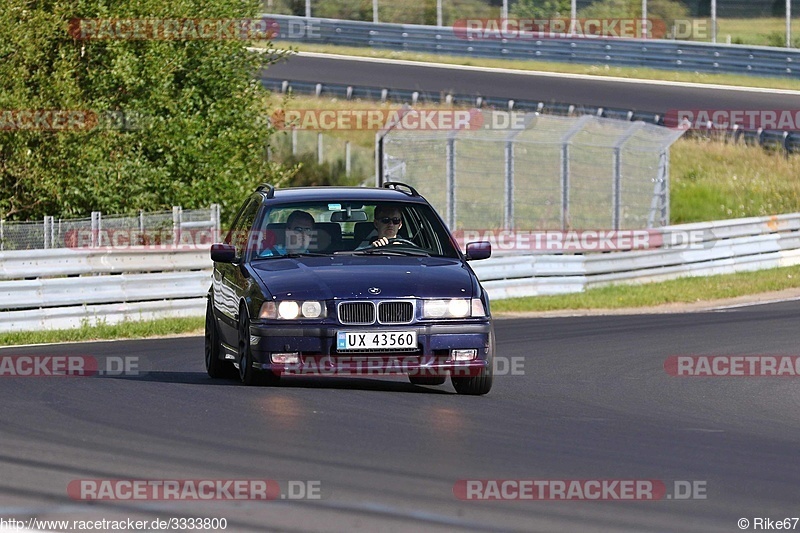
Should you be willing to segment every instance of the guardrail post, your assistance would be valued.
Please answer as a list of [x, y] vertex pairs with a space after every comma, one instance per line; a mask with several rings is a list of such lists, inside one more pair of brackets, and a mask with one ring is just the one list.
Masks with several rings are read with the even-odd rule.
[[291, 152], [294, 157], [297, 153], [297, 132], [296, 128], [292, 128], [291, 133]]
[[180, 243], [181, 235], [182, 212], [182, 208], [179, 206], [173, 206], [173, 245], [177, 245]]
[[317, 135], [317, 148], [318, 164], [322, 166], [324, 158], [323, 149], [323, 135], [320, 131]]
[[4, 242], [5, 238], [4, 233], [4, 224], [6, 222], [2, 219], [0, 219], [0, 251], [4, 251]]

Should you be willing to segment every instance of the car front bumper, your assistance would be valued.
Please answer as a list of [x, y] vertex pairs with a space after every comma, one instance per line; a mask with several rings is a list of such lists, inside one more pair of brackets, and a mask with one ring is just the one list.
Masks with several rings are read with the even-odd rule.
[[[394, 331], [416, 331], [418, 345], [414, 351], [373, 351], [369, 352], [337, 351], [336, 345], [337, 331], [373, 331], [374, 329], [352, 326], [339, 326], [250, 324], [250, 343], [254, 367], [261, 370], [269, 370], [277, 374], [320, 375], [381, 375], [404, 374], [423, 376], [458, 375], [476, 375], [489, 364], [490, 352], [491, 321], [487, 319], [483, 321], [451, 323], [431, 323], [382, 327]], [[271, 356], [276, 353], [298, 354], [300, 360], [296, 363], [284, 364], [272, 363]], [[452, 350], [475, 350], [475, 358], [470, 360], [456, 360], [452, 358]]]

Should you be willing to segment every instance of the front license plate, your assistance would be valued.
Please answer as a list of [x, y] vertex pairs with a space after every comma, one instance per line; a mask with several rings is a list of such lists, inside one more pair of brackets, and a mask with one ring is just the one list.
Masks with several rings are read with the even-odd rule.
[[337, 334], [337, 351], [351, 350], [400, 349], [417, 348], [417, 331], [380, 331], [376, 332], [340, 331]]

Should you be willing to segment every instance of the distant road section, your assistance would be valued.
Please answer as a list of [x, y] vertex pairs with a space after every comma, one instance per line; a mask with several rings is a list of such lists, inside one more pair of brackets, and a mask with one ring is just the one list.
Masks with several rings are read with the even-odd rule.
[[426, 63], [414, 64], [410, 62], [318, 54], [303, 53], [266, 69], [263, 79], [315, 82], [414, 90], [430, 93], [459, 93], [487, 97], [497, 97], [649, 111], [660, 113], [676, 109], [734, 109], [738, 110], [779, 109], [800, 109], [800, 91], [773, 90], [753, 88], [691, 85], [678, 83], [547, 73], [513, 71]]

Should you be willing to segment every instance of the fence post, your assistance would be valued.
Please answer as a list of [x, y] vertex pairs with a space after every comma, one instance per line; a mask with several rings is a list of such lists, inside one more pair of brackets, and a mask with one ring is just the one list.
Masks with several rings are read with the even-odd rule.
[[294, 157], [297, 153], [297, 132], [296, 128], [292, 128], [291, 133], [291, 145], [292, 147], [291, 152]]
[[575, 122], [572, 126], [563, 136], [561, 140], [561, 201], [562, 205], [561, 214], [561, 229], [565, 231], [569, 223], [569, 195], [570, 173], [570, 147], [572, 137], [582, 130], [585, 124], [591, 120], [597, 120], [591, 115], [584, 115]]
[[456, 229], [456, 191], [455, 166], [456, 162], [455, 147], [455, 131], [448, 135], [446, 147], [446, 205], [447, 223], [451, 231]]
[[324, 158], [323, 149], [323, 135], [320, 131], [317, 135], [317, 148], [318, 164], [322, 166]]
[[710, 0], [711, 30], [711, 42], [716, 44], [717, 40], [717, 27], [716, 29], [717, 21], [717, 0]]
[[669, 225], [670, 216], [669, 171], [669, 158], [670, 160], [669, 150], [665, 150], [662, 152], [663, 162], [659, 167], [659, 171], [661, 172], [660, 181], [662, 192], [662, 196], [661, 225], [665, 226]]
[[181, 234], [182, 212], [182, 208], [179, 206], [173, 206], [173, 246], [177, 246], [180, 242]]
[[4, 251], [4, 242], [5, 238], [4, 233], [4, 222], [6, 222], [2, 219], [0, 219], [0, 251]]
[[348, 178], [351, 174], [351, 146], [350, 141], [345, 141], [345, 173]]
[[101, 246], [102, 237], [101, 233], [102, 229], [102, 225], [101, 212], [97, 211], [93, 211], [91, 214], [91, 228], [92, 232], [91, 247], [96, 248]]
[[514, 144], [512, 139], [507, 139], [505, 143], [504, 156], [504, 171], [505, 176], [504, 197], [504, 230], [513, 229], [513, 215], [514, 173]]
[[221, 242], [221, 232], [220, 215], [221, 209], [219, 204], [211, 204], [210, 211], [211, 209], [211, 219], [213, 227], [213, 235], [212, 242]]
[[623, 133], [617, 140], [613, 147], [613, 179], [612, 200], [613, 204], [612, 225], [614, 230], [619, 230], [621, 223], [621, 199], [622, 191], [621, 150], [623, 146], [632, 135], [644, 126], [644, 122], [638, 121], [628, 128]]
[[52, 216], [45, 215], [43, 222], [43, 245], [44, 249], [54, 248], [54, 217]]
[[505, 141], [504, 160], [505, 181], [504, 192], [504, 229], [514, 229], [514, 197], [515, 193], [514, 189], [515, 183], [515, 137], [528, 128], [537, 115], [532, 113], [525, 113], [522, 127], [518, 129], [512, 126], [511, 133], [508, 134]]

